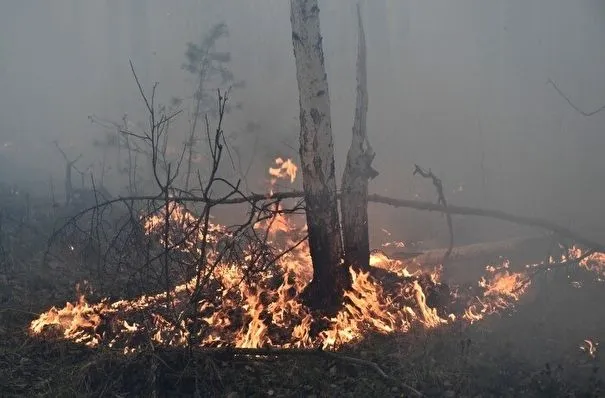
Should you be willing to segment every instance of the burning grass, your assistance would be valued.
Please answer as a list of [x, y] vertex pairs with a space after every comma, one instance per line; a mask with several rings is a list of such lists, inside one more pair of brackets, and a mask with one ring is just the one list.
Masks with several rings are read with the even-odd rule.
[[[516, 312], [501, 311], [473, 323], [460, 319], [427, 329], [418, 321], [405, 332], [378, 332], [365, 328], [362, 341], [340, 345], [338, 353], [378, 364], [391, 378], [385, 379], [369, 366], [340, 360], [305, 350], [307, 355], [288, 355], [276, 349], [261, 355], [222, 348], [200, 348], [192, 351], [163, 344], [140, 344], [149, 340], [149, 332], [124, 332], [122, 339], [111, 349], [104, 338], [93, 348], [63, 337], [62, 327], [46, 326], [45, 333], [53, 331], [58, 338], [25, 338], [20, 327], [29, 323], [31, 316], [21, 312], [1, 311], [0, 390], [4, 396], [179, 396], [224, 397], [261, 396], [332, 396], [336, 397], [367, 396], [401, 397], [415, 394], [405, 386], [410, 386], [429, 397], [458, 396], [508, 397], [529, 396], [567, 397], [572, 396], [597, 397], [602, 393], [602, 359], [597, 342], [603, 341], [605, 326], [597, 304], [605, 300], [602, 284], [591, 280], [592, 273], [583, 270], [571, 280], [562, 269], [556, 269], [547, 283], [537, 279], [525, 289], [539, 290], [540, 296], [516, 306]], [[137, 307], [142, 303], [153, 303], [144, 309], [119, 313], [124, 308], [117, 305], [113, 317], [116, 330], [126, 330], [144, 324], [145, 313], [160, 308], [165, 296], [128, 301], [130, 307]], [[92, 323], [99, 312], [95, 304], [77, 303], [83, 307], [83, 318]], [[486, 286], [490, 286], [500, 272], [511, 272], [510, 268], [486, 274]], [[141, 348], [125, 355], [120, 345]], [[128, 325], [119, 325], [119, 315], [129, 320]], [[68, 328], [72, 319], [70, 315], [61, 319]], [[574, 285], [577, 280], [582, 282], [581, 290]], [[469, 305], [458, 295], [459, 304]], [[391, 291], [388, 283], [383, 283], [384, 290]], [[477, 286], [476, 292], [489, 290]], [[477, 293], [482, 302], [489, 300]], [[422, 274], [429, 281], [431, 274]]]
[[[527, 303], [509, 317], [493, 316], [482, 322], [449, 324], [438, 328], [413, 328], [404, 334], [389, 334], [367, 333], [363, 342], [342, 348], [339, 355], [345, 355], [376, 363], [392, 377], [386, 380], [370, 367], [313, 353], [306, 355], [286, 355], [282, 353], [259, 355], [224, 349], [199, 349], [191, 352], [175, 347], [157, 347], [128, 355], [103, 346], [93, 349], [69, 341], [25, 340], [15, 334], [12, 340], [3, 340], [4, 347], [0, 355], [0, 384], [6, 396], [190, 396], [213, 397], [272, 396], [286, 397], [309, 396], [356, 397], [371, 396], [399, 397], [415, 395], [406, 386], [411, 386], [427, 397], [462, 396], [504, 397], [533, 396], [564, 397], [598, 397], [602, 391], [599, 350], [594, 358], [578, 348], [585, 338], [602, 339], [602, 318], [593, 324], [577, 308], [590, 308], [591, 303], [604, 299], [602, 285], [586, 285], [583, 290], [571, 287], [566, 277], [552, 282], [560, 295], [556, 301], [548, 303], [543, 300]], [[574, 324], [573, 333], [568, 332], [569, 323]]]
[[[270, 260], [256, 254], [257, 250], [245, 245], [238, 245], [238, 256], [226, 255], [223, 246], [243, 238], [228, 227], [212, 222], [202, 227], [198, 217], [180, 203], [172, 201], [158, 211], [141, 216], [144, 232], [164, 247], [199, 258], [207, 265], [189, 280], [172, 286], [168, 291], [127, 300], [103, 300], [90, 304], [82, 293], [76, 303], [68, 303], [62, 308], [53, 307], [31, 322], [29, 332], [34, 336], [62, 338], [91, 347], [103, 346], [120, 349], [125, 353], [133, 353], [148, 347], [166, 347], [309, 348], [336, 349], [363, 340], [369, 333], [390, 334], [407, 332], [414, 326], [430, 329], [458, 322], [475, 322], [490, 314], [511, 308], [531, 283], [528, 273], [512, 272], [507, 261], [486, 267], [486, 274], [473, 289], [458, 292], [439, 282], [441, 271], [409, 273], [404, 262], [390, 259], [383, 253], [373, 253], [371, 257], [372, 272], [350, 271], [353, 285], [345, 292], [341, 310], [332, 315], [313, 313], [303, 305], [300, 295], [312, 276], [312, 266], [305, 236], [306, 226], [293, 216], [287, 216], [278, 211], [249, 230], [255, 237], [265, 232], [264, 244], [268, 251], [280, 252]], [[269, 169], [271, 190], [279, 179], [295, 180], [297, 169], [291, 160], [276, 159], [276, 166]], [[603, 270], [605, 256], [595, 253], [582, 259], [582, 265], [587, 268]], [[569, 253], [574, 259], [582, 255], [574, 247]], [[202, 278], [205, 282], [202, 293], [197, 295]]]
[[[537, 270], [561, 270], [560, 263], [578, 261], [584, 274], [603, 276], [605, 257], [600, 253], [586, 253], [572, 246], [559, 261], [516, 269], [505, 260], [485, 267], [485, 276], [469, 289], [441, 284], [441, 270], [409, 272], [405, 263], [375, 251], [371, 256], [371, 273], [350, 271], [353, 282], [338, 313], [331, 315], [311, 312], [298, 298], [313, 274], [303, 224], [294, 217], [278, 213], [256, 225], [253, 234], [268, 231], [264, 244], [270, 259], [258, 255], [258, 250], [247, 244], [237, 245], [237, 254], [224, 255], [223, 246], [241, 237], [228, 227], [210, 221], [206, 234], [201, 234], [197, 215], [179, 203], [170, 202], [168, 207], [142, 216], [140, 222], [149, 238], [178, 252], [200, 256], [202, 242], [207, 242], [206, 256], [208, 281], [198, 299], [192, 303], [197, 277], [172, 285], [168, 293], [160, 291], [132, 298], [89, 301], [83, 292], [75, 302], [47, 310], [34, 319], [21, 316], [21, 324], [27, 320], [30, 340], [15, 334], [3, 339], [4, 351], [0, 356], [2, 386], [9, 396], [38, 394], [56, 396], [149, 395], [178, 390], [180, 395], [223, 396], [273, 395], [278, 396], [366, 396], [373, 395], [392, 396], [413, 395], [416, 388], [428, 396], [475, 396], [478, 391], [485, 396], [516, 396], [538, 392], [555, 396], [569, 396], [569, 391], [598, 394], [599, 328], [576, 333], [561, 332], [568, 316], [571, 325], [583, 322], [575, 317], [586, 304], [576, 304], [566, 313], [569, 303], [531, 303], [520, 309], [517, 304], [536, 283]], [[585, 355], [566, 362], [581, 365], [580, 377], [587, 382], [584, 391], [567, 383], [554, 364], [535, 372], [535, 363], [552, 361], [552, 357], [538, 352], [526, 356], [538, 345], [547, 353], [550, 339], [568, 343], [559, 347], [571, 357]], [[280, 177], [292, 181], [296, 168], [291, 162], [281, 160], [271, 172], [271, 187]], [[359, 358], [362, 362], [350, 362], [321, 354], [333, 351]], [[558, 326], [539, 334], [544, 340], [532, 340], [531, 332], [556, 322]], [[559, 312], [546, 322], [539, 317], [554, 306]], [[368, 364], [377, 364], [389, 375], [385, 378]], [[589, 289], [585, 277], [572, 282]], [[523, 346], [513, 355], [509, 344]], [[511, 309], [520, 310], [511, 317], [491, 316], [514, 313]], [[593, 292], [596, 297], [603, 292], [600, 284]], [[526, 315], [520, 315], [529, 307], [536, 306]], [[166, 219], [171, 227], [166, 235]], [[571, 296], [579, 289], [568, 289]]]
[[[275, 239], [276, 233], [288, 228], [283, 255], [266, 269], [250, 277], [236, 264], [218, 261], [210, 276], [202, 298], [195, 303], [195, 318], [188, 316], [196, 279], [174, 286], [169, 293], [142, 296], [133, 300], [102, 301], [90, 304], [82, 294], [78, 301], [61, 308], [51, 308], [31, 323], [29, 330], [33, 335], [64, 338], [91, 347], [103, 345], [131, 353], [149, 346], [181, 346], [258, 348], [262, 347], [338, 349], [344, 345], [360, 341], [369, 333], [388, 334], [406, 332], [413, 326], [432, 328], [458, 321], [475, 321], [490, 313], [510, 307], [520, 296], [524, 288], [522, 274], [507, 272], [506, 266], [488, 267], [489, 275], [480, 282], [472, 296], [449, 293], [447, 287], [439, 282], [439, 271], [428, 274], [408, 272], [402, 262], [390, 259], [382, 254], [373, 254], [371, 261], [374, 269], [387, 271], [391, 281], [383, 286], [383, 281], [369, 273], [351, 271], [352, 288], [344, 293], [343, 308], [334, 317], [311, 313], [298, 298], [313, 273], [306, 241], [286, 252], [286, 247], [290, 247], [304, 235], [304, 227], [297, 229], [292, 221], [284, 217], [270, 235]], [[201, 250], [192, 239], [185, 239], [178, 245], [179, 237], [196, 227], [194, 216], [180, 205], [172, 202], [169, 212], [177, 230], [169, 236], [170, 244], [181, 250], [190, 252]], [[149, 235], [162, 230], [165, 214], [160, 212], [144, 220], [145, 229]], [[213, 245], [228, 235], [226, 227], [211, 223], [206, 239]], [[462, 313], [449, 312], [452, 304], [468, 303]], [[209, 263], [214, 262], [221, 253], [217, 250], [208, 250]], [[430, 306], [437, 291], [446, 295]], [[198, 322], [202, 325], [194, 331], [193, 322]], [[272, 239], [267, 244], [276, 244]]]

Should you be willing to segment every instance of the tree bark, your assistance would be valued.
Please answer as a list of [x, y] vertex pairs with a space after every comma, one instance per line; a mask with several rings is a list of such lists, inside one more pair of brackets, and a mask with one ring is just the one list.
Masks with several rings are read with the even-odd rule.
[[355, 269], [368, 270], [369, 266], [370, 251], [368, 225], [368, 183], [370, 178], [376, 177], [378, 173], [372, 169], [371, 164], [375, 155], [369, 143], [367, 136], [367, 126], [366, 119], [368, 104], [366, 60], [366, 48], [365, 37], [359, 5], [357, 5], [358, 27], [357, 89], [356, 105], [351, 144], [349, 149], [341, 187], [341, 205], [344, 253], [345, 263]]
[[303, 295], [308, 305], [316, 309], [331, 309], [339, 305], [348, 275], [342, 264], [342, 247], [337, 198], [329, 94], [320, 29], [318, 0], [291, 0], [291, 14], [292, 36], [300, 103], [300, 153], [310, 252], [313, 265], [313, 278]]

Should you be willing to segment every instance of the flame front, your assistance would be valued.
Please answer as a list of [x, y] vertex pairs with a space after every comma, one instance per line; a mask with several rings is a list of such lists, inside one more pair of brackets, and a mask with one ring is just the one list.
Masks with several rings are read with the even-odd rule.
[[[312, 277], [312, 266], [306, 239], [306, 226], [297, 226], [281, 213], [256, 228], [268, 227], [267, 244], [283, 250], [272, 266], [264, 269], [252, 280], [247, 280], [240, 264], [220, 260], [217, 247], [222, 239], [231, 235], [228, 229], [220, 224], [209, 223], [207, 236], [203, 236], [195, 215], [179, 203], [172, 202], [157, 212], [141, 219], [147, 234], [155, 236], [162, 244], [174, 245], [174, 250], [200, 254], [199, 240], [206, 239], [210, 244], [207, 255], [209, 262], [217, 261], [216, 267], [212, 270], [211, 279], [218, 287], [214, 295], [205, 295], [191, 307], [190, 298], [195, 286], [195, 278], [172, 288], [171, 292], [112, 302], [106, 300], [90, 305], [82, 294], [77, 302], [60, 309], [53, 307], [31, 322], [30, 334], [64, 338], [92, 347], [104, 344], [123, 349], [126, 354], [150, 344], [177, 346], [196, 345], [209, 346], [309, 348], [318, 347], [333, 349], [361, 339], [369, 332], [385, 334], [408, 331], [415, 323], [431, 329], [455, 321], [455, 315], [442, 313], [427, 304], [427, 297], [417, 273], [411, 274], [401, 261], [392, 260], [380, 252], [372, 253], [370, 262], [372, 266], [398, 275], [401, 281], [387, 292], [379, 282], [368, 273], [351, 270], [352, 287], [344, 293], [343, 306], [337, 314], [329, 318], [316, 316], [300, 300], [301, 293]], [[473, 322], [516, 301], [527, 287], [525, 275], [508, 271], [508, 263], [487, 267], [488, 275], [479, 282], [483, 294], [472, 299], [461, 319], [467, 322]], [[297, 168], [292, 161], [277, 158], [275, 168], [270, 168], [271, 190], [278, 179], [295, 180]], [[603, 267], [605, 257], [593, 255], [582, 262], [585, 267]], [[439, 269], [423, 278], [431, 285], [439, 286]], [[162, 233], [166, 220], [178, 226], [167, 235]], [[243, 252], [242, 261], [252, 261], [253, 253]]]

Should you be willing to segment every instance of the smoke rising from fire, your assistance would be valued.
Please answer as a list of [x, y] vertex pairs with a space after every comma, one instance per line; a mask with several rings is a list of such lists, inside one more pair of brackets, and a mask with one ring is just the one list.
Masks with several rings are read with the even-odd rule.
[[[433, 187], [411, 176], [415, 162], [430, 167], [444, 182], [449, 203], [483, 206], [547, 218], [579, 229], [601, 241], [605, 236], [600, 216], [605, 195], [598, 182], [604, 169], [602, 124], [605, 112], [586, 118], [574, 111], [547, 82], [550, 77], [581, 108], [589, 111], [605, 104], [604, 53], [600, 51], [605, 24], [603, 4], [596, 2], [509, 1], [504, 4], [472, 1], [437, 3], [391, 0], [361, 1], [368, 43], [369, 135], [377, 155], [374, 166], [381, 173], [369, 190], [394, 196], [434, 200]], [[98, 172], [101, 153], [90, 144], [104, 133], [97, 125], [91, 125], [86, 116], [93, 114], [119, 122], [126, 113], [132, 125], [146, 119], [127, 62], [132, 59], [146, 88], [159, 81], [160, 102], [168, 104], [171, 98], [191, 95], [192, 79], [181, 69], [187, 42], [197, 42], [214, 23], [225, 21], [230, 36], [220, 43], [220, 51], [231, 51], [233, 74], [246, 81], [246, 88], [233, 94], [244, 107], [227, 118], [226, 129], [236, 137], [232, 143], [245, 162], [254, 156], [249, 181], [253, 190], [261, 191], [266, 164], [277, 156], [296, 158], [298, 126], [297, 96], [290, 34], [288, 2], [195, 1], [171, 2], [134, 0], [116, 3], [97, 2], [88, 4], [61, 1], [33, 5], [27, 2], [4, 4], [0, 19], [0, 37], [11, 38], [0, 44], [0, 167], [3, 181], [26, 183], [46, 195], [51, 174], [58, 188], [63, 177], [63, 160], [50, 144], [56, 138], [73, 158], [82, 153], [81, 170], [93, 164]], [[350, 136], [354, 108], [356, 29], [353, 1], [320, 1], [335, 137], [337, 176], [341, 175]], [[404, 239], [422, 240], [436, 246], [447, 240], [442, 219], [430, 215], [371, 208], [372, 240], [379, 241], [384, 227]], [[458, 242], [471, 242], [485, 237], [518, 234], [519, 230], [473, 219], [457, 218]], [[187, 115], [174, 123], [175, 143], [185, 141]], [[258, 132], [244, 133], [247, 123], [258, 124]], [[107, 178], [114, 191], [123, 186]]]

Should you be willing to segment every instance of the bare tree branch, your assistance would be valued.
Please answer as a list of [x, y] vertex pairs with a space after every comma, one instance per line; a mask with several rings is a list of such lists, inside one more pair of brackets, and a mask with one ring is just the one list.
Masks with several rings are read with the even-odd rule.
[[448, 210], [448, 206], [443, 189], [443, 185], [441, 180], [429, 169], [428, 171], [424, 170], [419, 166], [415, 165], [414, 175], [418, 174], [424, 178], [431, 179], [433, 184], [437, 190], [438, 198], [438, 203], [442, 205], [446, 209], [445, 216], [446, 214], [447, 223], [449, 234], [449, 245], [447, 250], [444, 255], [443, 260], [444, 265], [449, 258], [451, 254], [454, 244], [454, 235], [453, 224], [450, 212]]
[[595, 110], [590, 112], [586, 112], [582, 110], [572, 102], [570, 98], [561, 90], [559, 88], [556, 84], [552, 79], [548, 78], [548, 82], [547, 83], [552, 85], [557, 92], [575, 111], [584, 116], [588, 117], [596, 114], [604, 110], [605, 110], [605, 105], [604, 105], [599, 108]]

